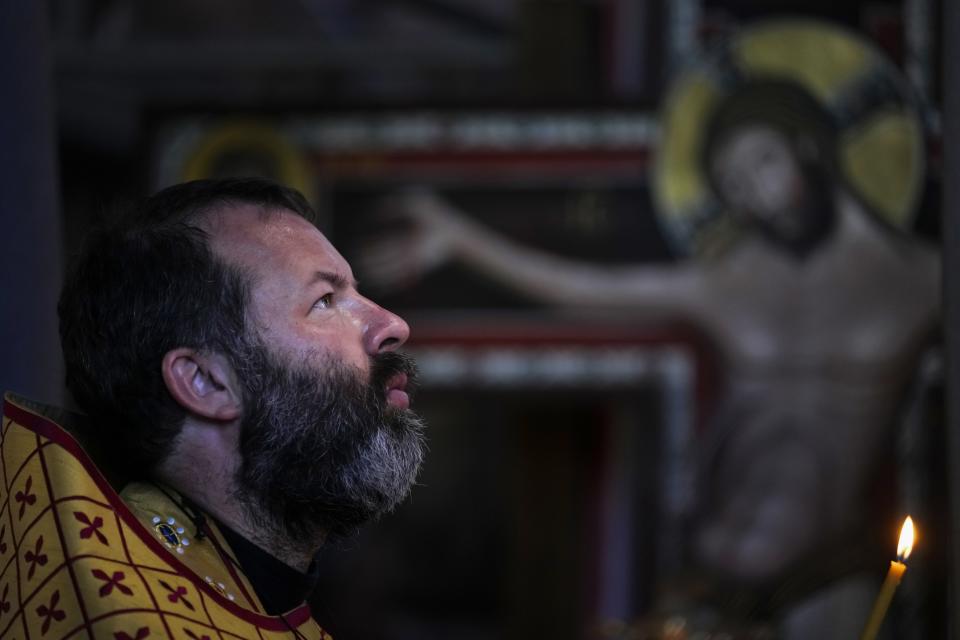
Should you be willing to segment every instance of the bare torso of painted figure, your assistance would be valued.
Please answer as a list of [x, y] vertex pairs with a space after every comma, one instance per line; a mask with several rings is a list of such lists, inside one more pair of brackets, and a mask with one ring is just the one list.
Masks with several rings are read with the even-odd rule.
[[711, 474], [712, 495], [704, 496], [705, 519], [696, 542], [702, 560], [728, 574], [759, 581], [772, 577], [825, 540], [838, 536], [863, 518], [863, 494], [876, 454], [888, 435], [921, 346], [936, 324], [939, 296], [939, 262], [935, 251], [884, 230], [855, 210], [854, 202], [838, 205], [837, 228], [816, 254], [800, 264], [762, 242], [747, 242], [729, 258], [690, 277], [697, 292], [691, 316], [713, 337], [725, 356], [725, 396], [715, 422], [725, 442]]

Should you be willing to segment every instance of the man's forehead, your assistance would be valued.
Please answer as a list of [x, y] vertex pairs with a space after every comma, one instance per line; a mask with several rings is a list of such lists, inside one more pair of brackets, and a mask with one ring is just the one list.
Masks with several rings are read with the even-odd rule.
[[351, 277], [349, 265], [323, 234], [312, 224], [297, 214], [284, 210], [265, 210], [255, 204], [230, 205], [209, 214], [204, 224], [214, 251], [228, 260], [253, 268], [266, 264], [274, 266], [285, 265], [295, 269], [326, 269], [341, 273], [345, 277]]

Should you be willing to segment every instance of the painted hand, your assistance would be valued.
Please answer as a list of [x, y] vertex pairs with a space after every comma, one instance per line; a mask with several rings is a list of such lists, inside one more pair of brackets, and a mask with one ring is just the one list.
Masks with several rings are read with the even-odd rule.
[[431, 191], [419, 189], [396, 194], [385, 200], [376, 218], [378, 226], [402, 230], [381, 234], [361, 247], [357, 264], [364, 284], [373, 290], [403, 289], [413, 285], [425, 274], [449, 260], [453, 255], [456, 239], [462, 235], [464, 222], [463, 215]]

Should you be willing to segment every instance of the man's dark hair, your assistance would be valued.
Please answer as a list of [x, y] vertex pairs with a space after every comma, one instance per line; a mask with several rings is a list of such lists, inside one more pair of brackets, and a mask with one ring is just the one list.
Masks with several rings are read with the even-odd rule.
[[94, 438], [128, 471], [149, 472], [169, 454], [187, 413], [170, 395], [162, 379], [161, 363], [166, 352], [179, 347], [228, 354], [236, 353], [237, 340], [242, 340], [246, 328], [245, 315], [251, 280], [239, 266], [227, 264], [213, 253], [201, 224], [207, 215], [241, 205], [258, 206], [266, 217], [280, 210], [289, 210], [315, 223], [314, 212], [300, 193], [270, 181], [254, 178], [193, 181], [164, 189], [127, 214], [91, 233], [67, 275], [58, 306], [61, 342], [66, 368], [66, 384], [78, 405], [90, 416], [93, 433], [79, 435]]

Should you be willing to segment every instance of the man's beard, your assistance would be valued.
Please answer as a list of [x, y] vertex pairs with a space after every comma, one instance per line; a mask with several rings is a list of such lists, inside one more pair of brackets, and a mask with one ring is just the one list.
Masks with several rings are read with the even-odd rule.
[[244, 390], [240, 447], [241, 463], [236, 473], [236, 496], [257, 525], [277, 528], [291, 541], [308, 543], [323, 535], [328, 540], [349, 535], [361, 524], [390, 511], [408, 495], [422, 461], [424, 449], [423, 422], [410, 410], [393, 408], [386, 403], [386, 382], [394, 375], [405, 372], [412, 385], [416, 368], [411, 358], [390, 351], [372, 357], [368, 382], [361, 371], [327, 359], [324, 370], [308, 366], [284, 365], [262, 344], [249, 345], [237, 363]]
[[799, 220], [802, 224], [794, 232], [787, 233], [760, 219], [755, 222], [761, 234], [769, 241], [799, 261], [805, 260], [823, 246], [835, 227], [837, 218], [830, 178], [825, 170], [817, 166], [804, 165], [802, 169], [804, 177], [805, 189], [790, 215]]

